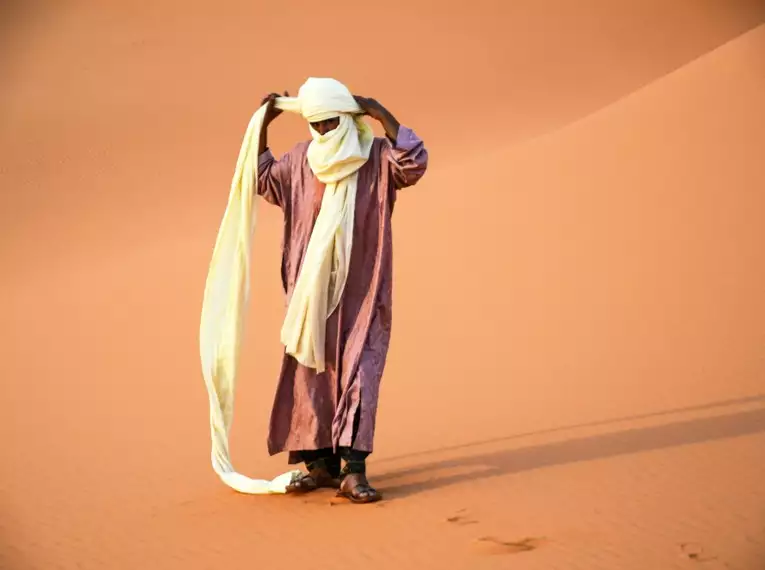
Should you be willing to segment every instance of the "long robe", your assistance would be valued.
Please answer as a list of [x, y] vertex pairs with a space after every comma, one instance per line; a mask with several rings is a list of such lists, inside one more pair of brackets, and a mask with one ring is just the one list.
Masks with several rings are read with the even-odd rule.
[[[391, 218], [398, 190], [414, 185], [425, 174], [429, 155], [421, 139], [409, 128], [401, 125], [395, 144], [387, 138], [375, 138], [368, 160], [358, 172], [358, 178], [353, 241], [347, 280], [339, 307], [327, 320], [326, 355], [326, 371], [320, 374], [300, 364], [291, 356], [284, 353], [269, 426], [268, 449], [271, 456], [288, 450], [291, 464], [301, 461], [297, 451], [344, 447], [372, 453], [379, 389], [390, 341], [392, 318], [392, 241]], [[281, 208], [284, 214], [283, 249], [281, 268], [282, 285], [288, 302], [294, 288], [318, 212], [324, 188], [311, 171], [306, 156], [309, 142], [301, 142], [277, 160], [268, 149], [260, 155], [258, 165], [258, 194], [268, 202]]]

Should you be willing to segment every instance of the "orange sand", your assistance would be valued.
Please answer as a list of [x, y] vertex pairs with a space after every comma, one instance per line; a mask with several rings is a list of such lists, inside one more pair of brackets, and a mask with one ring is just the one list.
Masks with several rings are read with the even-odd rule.
[[[434, 0], [396, 0], [374, 7], [347, 0], [325, 0], [318, 23], [316, 3], [282, 2], [24, 2], [17, 0], [0, 11], [0, 135], [2, 352], [0, 498], [0, 569], [291, 569], [301, 567], [629, 570], [706, 569], [757, 570], [765, 567], [765, 309], [765, 2], [752, 0], [532, 1], [473, 0], [457, 10]], [[211, 252], [245, 125], [265, 91], [296, 89], [308, 75], [334, 75], [362, 95], [375, 97], [424, 137], [431, 154], [430, 172], [400, 199], [394, 219], [396, 287], [393, 343], [383, 389], [372, 475], [388, 501], [367, 508], [334, 503], [328, 492], [306, 497], [242, 497], [220, 484], [209, 465], [208, 401], [199, 368], [197, 337], [201, 297]], [[285, 470], [285, 457], [267, 458], [264, 440], [280, 355], [279, 211], [263, 204], [255, 240], [254, 287], [232, 439], [234, 462], [244, 473], [269, 477]], [[298, 117], [284, 117], [273, 127], [272, 142], [278, 153], [308, 133]], [[332, 26], [342, 29], [358, 52], [311, 41]]]

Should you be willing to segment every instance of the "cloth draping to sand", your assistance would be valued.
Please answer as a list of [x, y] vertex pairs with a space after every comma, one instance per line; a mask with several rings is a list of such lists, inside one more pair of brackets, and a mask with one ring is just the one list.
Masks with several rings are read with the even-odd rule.
[[[348, 89], [338, 81], [326, 78], [309, 78], [294, 98], [278, 97], [275, 104], [279, 109], [300, 114], [311, 123], [339, 116], [339, 126], [323, 136], [309, 126], [312, 138], [307, 155], [311, 170], [326, 187], [321, 206], [296, 286], [291, 296], [281, 332], [281, 339], [288, 353], [302, 364], [324, 371], [325, 321], [339, 303], [345, 283], [352, 245], [356, 191], [357, 171], [368, 159], [374, 136], [371, 129], [362, 119], [362, 111]], [[235, 472], [230, 459], [228, 438], [233, 416], [235, 386], [244, 315], [250, 289], [251, 236], [255, 228], [256, 212], [253, 207], [253, 197], [257, 192], [257, 150], [267, 106], [263, 105], [255, 112], [248, 125], [239, 154], [227, 204], [214, 247], [205, 287], [200, 327], [200, 351], [203, 375], [209, 395], [213, 469], [226, 485], [240, 492], [250, 494], [284, 493], [299, 471], [289, 471], [272, 480], [254, 479]]]

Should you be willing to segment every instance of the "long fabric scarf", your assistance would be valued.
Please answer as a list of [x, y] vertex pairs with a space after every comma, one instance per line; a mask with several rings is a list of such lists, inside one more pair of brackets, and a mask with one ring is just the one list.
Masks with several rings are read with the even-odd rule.
[[[348, 89], [334, 79], [308, 78], [295, 98], [281, 97], [274, 102], [279, 109], [300, 114], [311, 123], [339, 116], [339, 126], [324, 136], [309, 127], [312, 139], [307, 152], [309, 166], [319, 180], [326, 185], [320, 211], [313, 229], [296, 283], [291, 294], [281, 333], [281, 340], [289, 354], [302, 364], [322, 372], [325, 368], [325, 347], [326, 321], [339, 304], [346, 281], [352, 243], [358, 170], [368, 159], [374, 135], [361, 116], [361, 110]], [[289, 471], [271, 480], [250, 478], [235, 471], [230, 460], [229, 433], [233, 418], [235, 384], [244, 319], [250, 288], [251, 236], [255, 229], [256, 213], [252, 203], [257, 191], [257, 150], [266, 110], [265, 104], [255, 112], [248, 125], [238, 157], [227, 204], [214, 247], [205, 287], [200, 327], [200, 351], [203, 375], [209, 396], [213, 469], [225, 484], [237, 491], [249, 494], [285, 493], [289, 485], [300, 475], [300, 471]]]

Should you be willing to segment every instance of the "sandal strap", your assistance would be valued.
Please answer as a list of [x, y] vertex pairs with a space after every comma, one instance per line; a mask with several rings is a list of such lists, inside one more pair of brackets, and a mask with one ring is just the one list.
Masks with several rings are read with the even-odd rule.
[[359, 490], [369, 492], [374, 492], [374, 490], [369, 483], [365, 475], [358, 473], [352, 473], [344, 476], [341, 483], [341, 488], [343, 491], [355, 494], [359, 492]]

